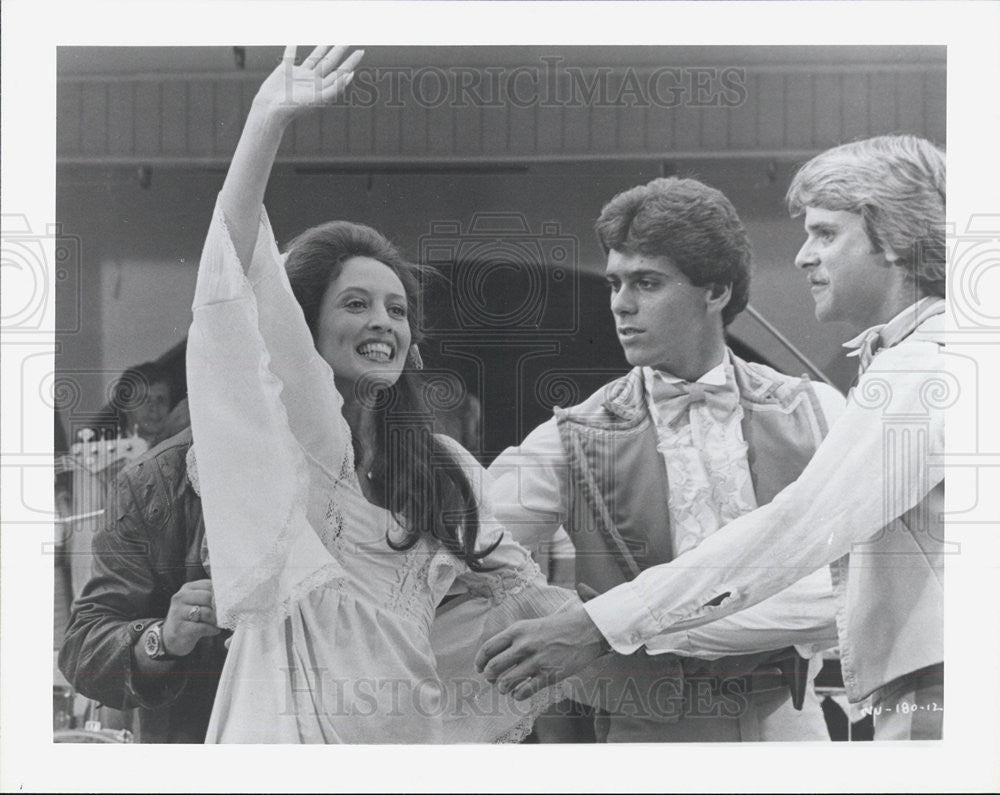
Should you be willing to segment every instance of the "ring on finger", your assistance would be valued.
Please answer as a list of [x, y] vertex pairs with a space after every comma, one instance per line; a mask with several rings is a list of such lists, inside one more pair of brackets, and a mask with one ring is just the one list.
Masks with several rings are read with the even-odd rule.
[[191, 607], [188, 613], [188, 620], [189, 620], [195, 623], [200, 623], [201, 606], [195, 605]]

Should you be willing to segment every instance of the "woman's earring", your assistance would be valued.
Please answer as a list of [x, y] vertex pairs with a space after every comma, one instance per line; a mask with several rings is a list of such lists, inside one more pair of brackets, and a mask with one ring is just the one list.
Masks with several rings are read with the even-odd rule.
[[410, 369], [421, 370], [425, 367], [417, 345], [413, 343], [410, 347], [407, 359], [407, 363]]

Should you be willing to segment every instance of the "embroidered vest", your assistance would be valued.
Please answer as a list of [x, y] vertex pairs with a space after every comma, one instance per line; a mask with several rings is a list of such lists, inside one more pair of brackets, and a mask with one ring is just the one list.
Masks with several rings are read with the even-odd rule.
[[[657, 444], [657, 432], [648, 411], [641, 371], [637, 368], [571, 409], [556, 409], [557, 424], [570, 469], [569, 509], [566, 526], [576, 548], [576, 581], [600, 594], [635, 577], [641, 570], [672, 560], [667, 475]], [[799, 475], [827, 432], [827, 424], [810, 381], [786, 376], [762, 365], [748, 363], [732, 355], [743, 413], [742, 431], [748, 446], [748, 460], [758, 504], [765, 504]], [[624, 712], [663, 721], [676, 721], [685, 711], [685, 676], [708, 675], [716, 691], [727, 678], [743, 676], [776, 656], [775, 652], [725, 657], [712, 662], [666, 654], [650, 656], [643, 649], [631, 655], [609, 655], [588, 673], [586, 685], [595, 691], [582, 698], [615, 714]]]

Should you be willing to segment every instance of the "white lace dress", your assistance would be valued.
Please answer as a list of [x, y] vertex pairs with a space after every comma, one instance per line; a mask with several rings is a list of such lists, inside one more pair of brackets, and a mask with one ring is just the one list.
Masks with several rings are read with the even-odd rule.
[[[256, 249], [245, 277], [218, 207], [202, 255], [187, 354], [190, 406], [218, 623], [235, 630], [208, 730], [208, 742], [347, 743], [483, 742], [520, 739], [530, 728], [532, 717], [562, 693], [547, 691], [525, 705], [501, 696], [472, 669], [472, 658], [481, 642], [514, 620], [551, 613], [575, 596], [548, 585], [527, 553], [506, 536], [485, 562], [495, 570], [476, 574], [436, 542], [425, 537], [405, 553], [390, 549], [385, 536], [399, 538], [402, 531], [389, 512], [367, 502], [356, 479], [350, 433], [329, 365], [317, 354], [299, 306], [294, 300], [263, 208]], [[456, 443], [449, 444], [481, 496], [484, 470]], [[481, 501], [483, 546], [502, 533]], [[459, 595], [436, 609], [447, 594]]]

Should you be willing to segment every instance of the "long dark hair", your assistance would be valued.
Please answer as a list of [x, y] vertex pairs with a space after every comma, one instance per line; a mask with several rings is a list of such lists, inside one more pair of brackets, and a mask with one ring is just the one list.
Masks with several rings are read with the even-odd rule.
[[[434, 436], [432, 415], [427, 406], [424, 380], [408, 363], [394, 385], [358, 383], [359, 399], [374, 411], [376, 424], [374, 462], [370, 481], [406, 532], [401, 542], [387, 537], [388, 546], [400, 551], [412, 548], [424, 532], [432, 536], [475, 571], [485, 570], [482, 561], [496, 546], [496, 542], [483, 552], [475, 552], [479, 526], [478, 504], [467, 476], [450, 451]], [[372, 258], [388, 266], [404, 285], [412, 345], [424, 339], [419, 295], [421, 267], [405, 260], [391, 242], [369, 226], [343, 221], [333, 221], [309, 229], [293, 240], [289, 247], [285, 265], [294, 296], [302, 308], [308, 326], [315, 339], [322, 300], [347, 259], [358, 256]]]

